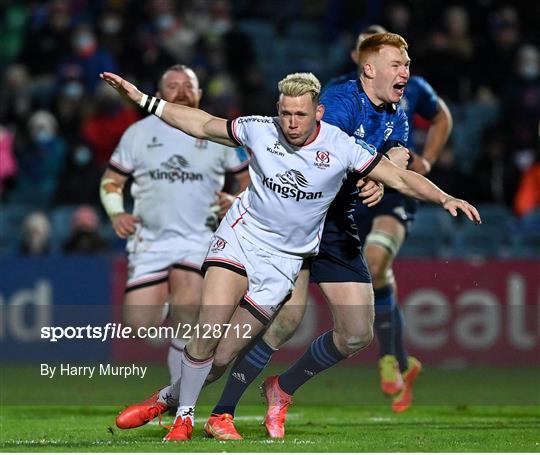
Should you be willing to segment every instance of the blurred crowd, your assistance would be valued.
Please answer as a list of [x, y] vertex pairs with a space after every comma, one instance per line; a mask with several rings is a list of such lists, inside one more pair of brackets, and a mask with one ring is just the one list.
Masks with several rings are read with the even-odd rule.
[[[470, 201], [500, 205], [519, 218], [540, 208], [540, 157], [539, 134], [540, 108], [540, 3], [479, 0], [456, 2], [420, 0], [399, 1], [369, 0], [274, 0], [260, 3], [247, 0], [60, 0], [38, 1], [0, 0], [0, 217], [7, 218], [2, 225], [0, 253], [17, 251], [23, 254], [49, 254], [51, 229], [68, 229], [52, 249], [67, 252], [101, 252], [118, 247], [99, 204], [98, 183], [111, 154], [125, 129], [143, 115], [136, 107], [127, 104], [98, 79], [102, 70], [117, 72], [148, 93], [156, 92], [156, 82], [163, 69], [178, 62], [189, 65], [198, 73], [204, 92], [202, 108], [227, 119], [242, 114], [274, 114], [277, 81], [290, 71], [313, 71], [323, 82], [353, 69], [349, 54], [358, 32], [365, 26], [376, 22], [408, 39], [412, 73], [424, 76], [448, 104], [454, 117], [454, 131], [430, 177], [443, 188]], [[420, 147], [428, 126], [423, 118], [416, 118], [415, 143]], [[69, 213], [69, 217], [55, 227], [51, 216], [56, 212]]]

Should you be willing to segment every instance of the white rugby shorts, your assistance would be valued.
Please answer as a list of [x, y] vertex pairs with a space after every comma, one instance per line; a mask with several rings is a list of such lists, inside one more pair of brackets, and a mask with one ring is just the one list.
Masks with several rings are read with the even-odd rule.
[[201, 268], [206, 252], [206, 245], [201, 245], [202, 247], [198, 249], [178, 251], [177, 250], [165, 251], [146, 251], [133, 253], [129, 253], [128, 258], [128, 275], [126, 288], [126, 292], [145, 287], [151, 286], [168, 280], [170, 271], [172, 268], [190, 270], [202, 274]]
[[255, 245], [229, 226], [226, 222], [222, 222], [211, 240], [207, 255], [203, 265], [203, 271], [212, 266], [223, 267], [248, 277], [248, 289], [240, 305], [244, 307], [263, 323], [267, 324], [291, 293], [303, 262], [302, 258], [289, 258], [274, 254]]

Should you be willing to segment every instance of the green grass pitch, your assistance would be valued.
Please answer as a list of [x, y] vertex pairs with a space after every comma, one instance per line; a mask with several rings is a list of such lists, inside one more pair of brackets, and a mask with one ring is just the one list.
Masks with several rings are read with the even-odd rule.
[[[415, 389], [415, 405], [407, 412], [396, 416], [390, 409], [390, 400], [379, 393], [377, 370], [372, 366], [357, 367], [349, 366], [331, 369], [308, 383], [296, 394], [295, 403], [290, 409], [285, 441], [268, 440], [261, 424], [265, 409], [256, 384], [251, 387], [237, 410], [237, 427], [246, 439], [240, 442], [219, 442], [203, 437], [202, 426], [223, 386], [223, 380], [203, 390], [197, 410], [197, 421], [193, 440], [186, 443], [161, 443], [166, 431], [153, 422], [136, 430], [117, 430], [114, 425], [114, 416], [126, 404], [145, 398], [167, 379], [166, 371], [163, 367], [151, 366], [145, 379], [126, 379], [114, 377], [45, 379], [39, 376], [38, 366], [1, 365], [0, 445], [1, 451], [110, 452], [382, 452], [404, 451], [413, 452], [540, 452], [540, 368], [473, 368], [458, 370], [426, 368], [418, 380]], [[167, 416], [164, 421], [169, 424], [172, 418]], [[280, 371], [275, 366], [270, 372]]]

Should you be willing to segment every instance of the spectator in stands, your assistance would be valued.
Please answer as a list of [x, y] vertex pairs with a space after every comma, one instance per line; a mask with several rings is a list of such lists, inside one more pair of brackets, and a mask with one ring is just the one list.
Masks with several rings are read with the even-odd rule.
[[0, 200], [4, 199], [7, 189], [11, 186], [14, 176], [18, 173], [18, 168], [13, 151], [13, 146], [14, 136], [12, 132], [0, 124]]
[[[478, 203], [498, 204], [510, 208], [514, 197], [520, 172], [514, 161], [511, 145], [514, 142], [509, 140], [508, 134], [502, 125], [498, 124], [486, 130], [480, 141], [482, 154], [472, 173], [466, 180], [468, 181], [467, 192], [471, 199]], [[464, 177], [457, 181], [463, 186]]]
[[111, 68], [118, 68], [116, 61], [112, 55], [107, 49], [100, 46], [97, 38], [91, 25], [82, 23], [76, 28], [72, 36], [72, 52], [65, 57], [59, 66], [59, 74], [63, 74], [69, 68], [76, 69], [81, 75], [86, 89], [89, 93], [93, 93], [99, 84], [99, 72]]
[[94, 208], [88, 205], [81, 205], [74, 213], [72, 219], [72, 231], [68, 239], [63, 246], [63, 252], [70, 254], [89, 254], [102, 253], [108, 251], [108, 244], [99, 233], [100, 221], [98, 216]]
[[514, 64], [514, 76], [507, 82], [507, 101], [505, 110], [512, 136], [512, 142], [515, 148], [522, 149], [530, 149], [534, 147], [538, 133], [538, 123], [540, 119], [540, 50], [532, 44], [525, 44], [519, 47]]
[[139, 114], [133, 107], [123, 104], [121, 97], [111, 88], [106, 83], [101, 83], [96, 90], [95, 97], [95, 111], [83, 124], [82, 129], [84, 138], [92, 149], [94, 156], [96, 165], [103, 169], [107, 166], [109, 160], [123, 133], [129, 126], [140, 118]]
[[72, 14], [70, 2], [66, 0], [52, 0], [43, 5], [36, 4], [29, 8], [29, 13], [27, 31], [24, 42], [24, 46], [19, 61], [28, 68], [28, 72], [32, 75], [30, 89], [32, 96], [38, 100], [38, 107], [43, 108], [47, 107], [53, 97], [55, 84], [55, 73], [58, 62], [69, 52], [69, 35], [72, 24]]
[[92, 103], [89, 102], [85, 88], [78, 72], [72, 73], [66, 72], [59, 81], [59, 86], [57, 91], [53, 108], [59, 124], [60, 131], [68, 142], [72, 142], [79, 136], [83, 120], [92, 108]]
[[67, 159], [66, 167], [59, 179], [54, 202], [55, 205], [69, 205], [88, 204], [98, 208], [100, 204], [97, 188], [101, 179], [102, 171], [95, 163], [92, 151], [88, 145], [82, 139], [77, 139], [69, 149]]
[[30, 84], [30, 78], [27, 69], [24, 65], [14, 64], [7, 67], [2, 79], [2, 83], [0, 87], [0, 122], [13, 128], [24, 129], [28, 119], [32, 112], [32, 102], [31, 91], [27, 89]]
[[521, 217], [534, 211], [540, 208], [540, 152], [537, 151], [536, 161], [523, 173], [517, 190], [514, 202], [514, 209], [516, 214]]
[[31, 213], [24, 219], [22, 227], [22, 240], [19, 250], [22, 255], [29, 256], [46, 256], [49, 252], [50, 228], [51, 228], [50, 223], [46, 215], [42, 212], [37, 211]]
[[17, 156], [20, 169], [17, 185], [13, 194], [17, 195], [18, 201], [41, 206], [49, 204], [56, 190], [58, 176], [63, 171], [65, 163], [66, 147], [65, 141], [58, 133], [58, 126], [55, 118], [49, 111], [37, 111], [30, 118], [28, 122], [28, 132], [30, 140], [23, 143], [18, 151]]

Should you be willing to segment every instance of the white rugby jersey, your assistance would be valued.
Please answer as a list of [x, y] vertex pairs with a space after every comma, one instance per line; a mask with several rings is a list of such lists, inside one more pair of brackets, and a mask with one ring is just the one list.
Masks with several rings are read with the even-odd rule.
[[208, 220], [215, 216], [210, 209], [216, 198], [216, 192], [223, 188], [225, 172], [239, 172], [247, 169], [249, 158], [247, 153], [242, 149], [237, 149], [192, 137], [170, 126], [155, 116], [149, 116], [132, 125], [126, 130], [110, 160], [109, 167], [114, 171], [134, 178], [131, 190], [134, 201], [133, 214], [139, 216], [142, 220], [137, 233], [129, 238], [127, 246], [128, 251], [163, 251], [173, 249], [186, 242], [202, 242], [205, 249], [213, 232], [206, 224]]
[[260, 247], [285, 256], [309, 256], [317, 253], [327, 211], [342, 184], [347, 172], [354, 171], [364, 175], [370, 172], [383, 156], [376, 152], [375, 148], [358, 139], [349, 136], [338, 128], [325, 122], [319, 123], [317, 136], [312, 142], [299, 148], [288, 143], [280, 127], [278, 118], [254, 116], [236, 118], [228, 123], [229, 136], [235, 142], [246, 147], [252, 154], [249, 169], [251, 181], [249, 188], [237, 199], [227, 214], [225, 220], [242, 235]]

